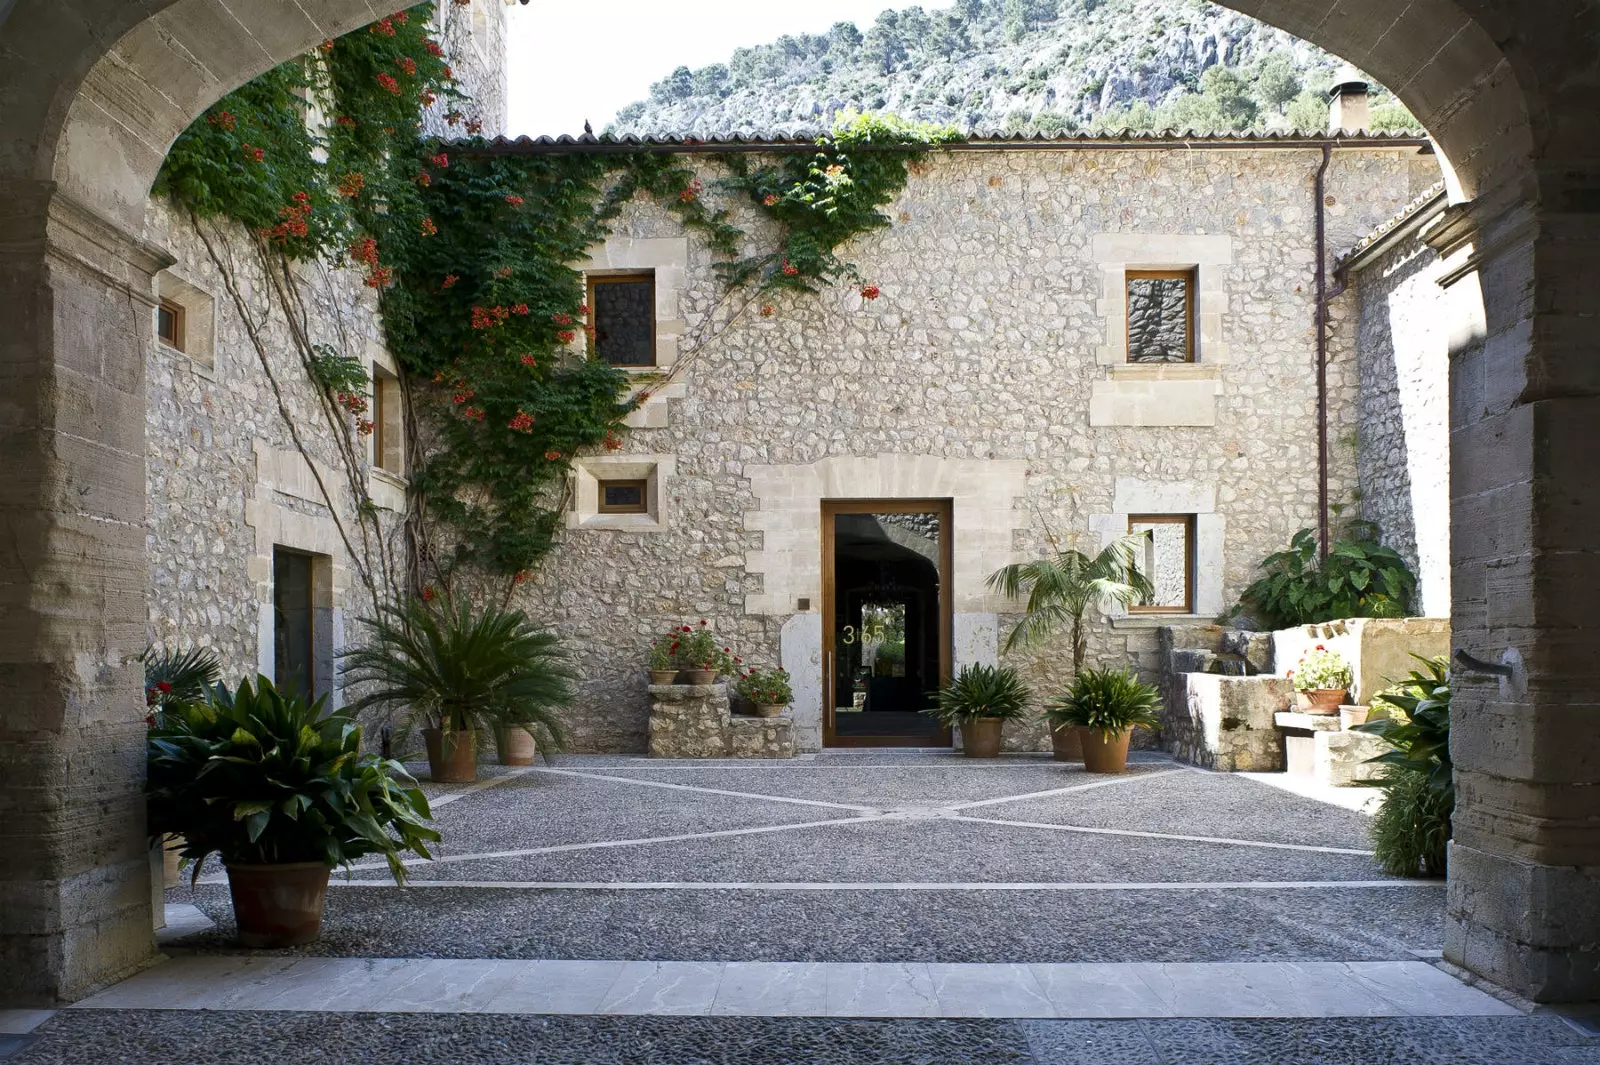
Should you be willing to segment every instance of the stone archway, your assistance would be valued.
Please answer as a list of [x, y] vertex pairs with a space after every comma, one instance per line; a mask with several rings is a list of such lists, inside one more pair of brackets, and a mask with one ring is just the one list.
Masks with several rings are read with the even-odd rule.
[[[161, 253], [139, 239], [150, 184], [170, 141], [213, 100], [274, 64], [406, 5], [392, 0], [0, 0], [0, 97], [7, 105], [0, 133], [0, 319], [5, 321], [0, 437], [8, 474], [0, 483], [6, 547], [0, 555], [0, 674], [11, 682], [0, 726], [0, 834], [8, 859], [0, 881], [0, 999], [68, 999], [145, 963], [152, 952], [139, 794], [143, 750], [135, 656], [144, 643], [143, 348]], [[1432, 130], [1451, 165], [1455, 216], [1447, 232], [1482, 288], [1482, 315], [1458, 328], [1452, 354], [1455, 637], [1460, 650], [1517, 663], [1510, 681], [1464, 676], [1458, 697], [1456, 754], [1461, 794], [1451, 888], [1448, 958], [1515, 990], [1548, 1000], [1600, 995], [1600, 889], [1582, 870], [1600, 863], [1600, 803], [1592, 796], [1600, 745], [1587, 727], [1600, 674], [1588, 612], [1600, 569], [1589, 535], [1600, 494], [1586, 451], [1600, 415], [1592, 323], [1600, 304], [1596, 187], [1600, 187], [1600, 115], [1588, 97], [1600, 60], [1600, 5], [1549, 0], [1419, 0], [1398, 10], [1385, 0], [1231, 0], [1230, 4], [1355, 61], [1393, 89]]]

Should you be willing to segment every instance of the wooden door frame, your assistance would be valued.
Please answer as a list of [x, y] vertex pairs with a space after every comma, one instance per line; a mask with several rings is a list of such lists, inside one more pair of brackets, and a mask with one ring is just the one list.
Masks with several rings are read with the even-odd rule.
[[[823, 747], [856, 747], [897, 746], [896, 737], [837, 737], [835, 730], [835, 671], [832, 627], [835, 609], [835, 517], [840, 514], [936, 513], [940, 517], [939, 609], [939, 684], [949, 683], [953, 663], [953, 499], [835, 499], [822, 501], [820, 519], [822, 530], [822, 587]], [[943, 727], [939, 732], [939, 743], [947, 747], [953, 743], [951, 730]]]

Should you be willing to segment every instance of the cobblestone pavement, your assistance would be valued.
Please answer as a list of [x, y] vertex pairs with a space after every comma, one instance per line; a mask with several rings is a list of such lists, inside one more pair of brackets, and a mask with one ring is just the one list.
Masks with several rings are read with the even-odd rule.
[[[438, 861], [414, 863], [412, 887], [396, 888], [370, 863], [333, 882], [321, 942], [259, 964], [311, 974], [296, 958], [386, 959], [373, 973], [417, 971], [401, 959], [480, 959], [503, 974], [539, 958], [590, 962], [589, 977], [621, 971], [620, 962], [706, 963], [672, 971], [733, 972], [721, 963], [817, 963], [818, 969], [1034, 975], [1104, 964], [1108, 972], [1177, 974], [1274, 972], [1248, 1006], [1223, 998], [1187, 1017], [1183, 999], [1143, 1013], [1060, 998], [1014, 1018], [930, 1016], [888, 1005], [881, 1016], [724, 1016], [704, 1006], [649, 1004], [626, 1016], [601, 995], [560, 1015], [431, 1002], [400, 1013], [376, 974], [373, 1003], [263, 1009], [249, 998], [176, 1009], [118, 1009], [115, 988], [98, 1008], [64, 1010], [26, 1034], [0, 1037], [22, 1063], [322, 1062], [784, 1062], [1163, 1063], [1600, 1062], [1600, 1042], [1551, 1014], [1514, 1012], [1423, 964], [1441, 947], [1444, 894], [1439, 884], [1384, 877], [1369, 856], [1364, 815], [1241, 777], [1203, 772], [1142, 752], [1124, 777], [1087, 775], [1080, 767], [1022, 755], [979, 763], [942, 752], [856, 751], [764, 764], [570, 756], [524, 770], [489, 769], [473, 789], [431, 787], [445, 839]], [[1421, 972], [1486, 1005], [1412, 1009], [1404, 986], [1346, 1009], [1304, 982], [1366, 966], [1368, 971]], [[198, 887], [169, 891], [169, 904], [195, 904], [216, 926], [178, 941], [171, 973], [236, 954], [226, 887], [210, 870]], [[1503, 1013], [1499, 1016], [1341, 1016], [1345, 1013]]]

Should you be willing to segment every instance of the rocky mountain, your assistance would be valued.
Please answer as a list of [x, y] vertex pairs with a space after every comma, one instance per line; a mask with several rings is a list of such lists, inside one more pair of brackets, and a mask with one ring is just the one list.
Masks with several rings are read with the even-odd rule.
[[[770, 44], [738, 49], [728, 61], [694, 70], [681, 66], [652, 86], [650, 98], [623, 107], [607, 131], [619, 134], [675, 133], [693, 136], [818, 128], [842, 110], [886, 110], [905, 117], [949, 123], [969, 131], [1044, 131], [1324, 129], [1327, 121], [1326, 91], [1342, 63], [1313, 45], [1204, 0], [959, 0], [949, 8], [888, 10], [864, 30], [849, 22], [836, 23], [826, 34], [785, 36]], [[1416, 128], [1415, 119], [1385, 94], [1374, 102], [1374, 128]]]

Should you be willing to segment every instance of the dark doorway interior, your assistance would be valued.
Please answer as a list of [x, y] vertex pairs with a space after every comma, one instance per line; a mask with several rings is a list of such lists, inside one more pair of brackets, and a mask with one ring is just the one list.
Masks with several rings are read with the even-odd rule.
[[941, 682], [945, 654], [941, 574], [948, 533], [941, 510], [936, 505], [925, 511], [834, 513], [826, 518], [832, 522], [832, 741], [841, 745], [865, 743], [916, 746], [949, 745], [949, 736], [924, 710]]
[[281, 692], [297, 694], [309, 702], [314, 699], [315, 679], [316, 616], [314, 598], [313, 556], [279, 547], [274, 549], [274, 684]]

